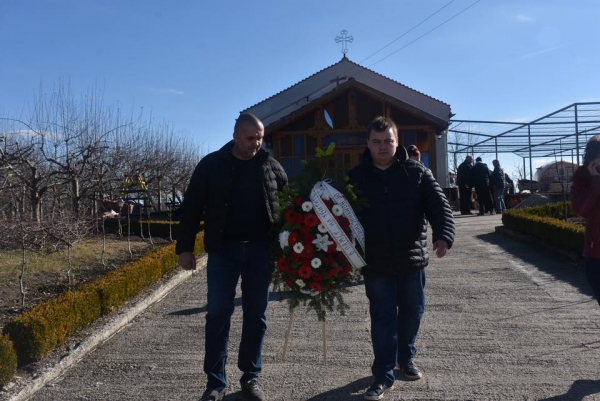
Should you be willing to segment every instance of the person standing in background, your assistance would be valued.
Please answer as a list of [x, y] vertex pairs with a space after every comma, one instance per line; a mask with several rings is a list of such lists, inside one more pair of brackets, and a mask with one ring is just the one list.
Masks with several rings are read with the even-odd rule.
[[583, 255], [585, 259], [585, 274], [592, 289], [597, 301], [600, 306], [600, 134], [591, 138], [586, 145], [583, 161], [583, 165], [578, 168], [573, 175], [570, 196], [574, 213], [585, 218], [584, 252]]
[[477, 157], [476, 162], [471, 171], [471, 178], [476, 192], [479, 205], [479, 215], [481, 216], [486, 213], [495, 214], [492, 204], [492, 200], [490, 190], [490, 172], [487, 164], [483, 163], [481, 157]]
[[495, 202], [496, 213], [503, 213], [506, 209], [504, 198], [505, 182], [504, 180], [505, 174], [498, 160], [493, 160], [492, 163], [494, 167], [490, 179], [490, 184], [492, 188]]
[[471, 174], [473, 159], [471, 155], [467, 155], [464, 161], [458, 166], [457, 173], [457, 184], [459, 189], [460, 205], [460, 209], [461, 215], [472, 215], [471, 208], [472, 179]]

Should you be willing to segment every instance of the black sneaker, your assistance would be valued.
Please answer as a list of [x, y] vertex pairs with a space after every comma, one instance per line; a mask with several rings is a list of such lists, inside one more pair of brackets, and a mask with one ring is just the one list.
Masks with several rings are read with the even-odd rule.
[[218, 401], [222, 400], [226, 393], [226, 389], [224, 388], [222, 389], [208, 389], [205, 391], [200, 399], [200, 401]]
[[364, 400], [381, 400], [384, 396], [386, 392], [394, 389], [394, 384], [388, 385], [384, 383], [378, 382], [374, 382], [366, 391], [364, 395]]
[[257, 378], [251, 380], [241, 384], [241, 391], [244, 398], [242, 399], [249, 401], [265, 401], [266, 397], [264, 392], [261, 388]]
[[407, 363], [400, 367], [401, 371], [402, 372], [405, 379], [410, 380], [417, 380], [421, 379], [423, 375], [422, 374], [419, 368], [412, 361]]

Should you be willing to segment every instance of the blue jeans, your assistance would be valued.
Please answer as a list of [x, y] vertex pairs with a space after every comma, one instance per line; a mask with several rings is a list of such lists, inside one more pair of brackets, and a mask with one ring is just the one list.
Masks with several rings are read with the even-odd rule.
[[496, 209], [496, 213], [500, 213], [507, 209], [506, 208], [503, 198], [504, 190], [504, 188], [495, 188], [493, 189], [494, 193]]
[[371, 336], [374, 353], [374, 361], [372, 367], [372, 373], [375, 380], [390, 385], [394, 382], [395, 378], [393, 370], [396, 364], [402, 365], [413, 360], [417, 352], [415, 343], [425, 307], [425, 286], [426, 278], [424, 268], [409, 273], [372, 279], [364, 277], [366, 293], [370, 303], [369, 307], [371, 319]]
[[585, 258], [585, 273], [588, 281], [592, 289], [597, 301], [600, 306], [600, 259]]
[[234, 303], [237, 283], [241, 275], [243, 323], [238, 359], [238, 367], [243, 373], [241, 381], [247, 381], [257, 378], [262, 369], [262, 347], [267, 325], [266, 310], [268, 304], [271, 267], [268, 256], [269, 246], [267, 241], [244, 242], [230, 241], [219, 253], [209, 253], [207, 264], [207, 281], [208, 289], [205, 334], [205, 348], [204, 371], [208, 377], [207, 389], [220, 389], [228, 386], [225, 368], [228, 352], [230, 319], [234, 311]]

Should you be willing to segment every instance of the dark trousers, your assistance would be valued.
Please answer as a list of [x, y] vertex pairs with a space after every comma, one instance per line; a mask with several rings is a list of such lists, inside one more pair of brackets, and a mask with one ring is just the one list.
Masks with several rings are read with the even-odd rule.
[[585, 274], [595, 296], [597, 301], [600, 306], [600, 259], [585, 258]]
[[460, 188], [459, 186], [460, 202], [460, 210], [461, 214], [467, 214], [471, 213], [471, 188], [466, 188], [462, 185]]
[[233, 313], [237, 282], [241, 278], [243, 324], [238, 357], [238, 367], [243, 373], [241, 381], [248, 381], [258, 377], [262, 369], [262, 347], [267, 325], [266, 310], [268, 304], [271, 269], [268, 259], [269, 246], [266, 241], [243, 242], [231, 241], [219, 253], [209, 253], [207, 264], [207, 275], [208, 295], [205, 334], [205, 349], [204, 370], [208, 378], [207, 389], [220, 389], [227, 386], [225, 366], [227, 361], [230, 325], [230, 319]]
[[493, 211], [492, 199], [488, 186], [476, 186], [475, 188], [478, 200], [480, 213], [491, 212]]
[[372, 372], [375, 380], [390, 385], [394, 382], [395, 378], [393, 370], [396, 364], [402, 365], [412, 360], [417, 352], [415, 344], [420, 325], [425, 309], [425, 294], [424, 290], [426, 278], [424, 268], [409, 273], [372, 279], [365, 277], [365, 284], [366, 294], [369, 300], [369, 308], [371, 319], [371, 336], [374, 353], [374, 361], [372, 367]]

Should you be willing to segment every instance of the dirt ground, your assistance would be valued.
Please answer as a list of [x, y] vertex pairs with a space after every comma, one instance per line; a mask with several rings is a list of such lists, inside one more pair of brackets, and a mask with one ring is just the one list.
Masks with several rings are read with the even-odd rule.
[[71, 286], [67, 275], [68, 263], [66, 250], [46, 254], [36, 253], [27, 253], [26, 257], [25, 274], [23, 282], [25, 290], [25, 305], [22, 307], [19, 277], [21, 273], [21, 252], [17, 250], [1, 250], [0, 255], [0, 329], [4, 326], [7, 321], [18, 314], [59, 295], [70, 288], [76, 288], [82, 284], [93, 280], [120, 266], [129, 261], [137, 259], [143, 255], [151, 248], [165, 244], [170, 241], [160, 238], [152, 238], [153, 246], [147, 237], [143, 239], [139, 236], [131, 237], [130, 241], [133, 258], [130, 257], [126, 238], [115, 235], [107, 236], [106, 244], [105, 265], [102, 264], [101, 254], [102, 250], [102, 235], [95, 235], [75, 245], [71, 253], [72, 262], [71, 279]]

